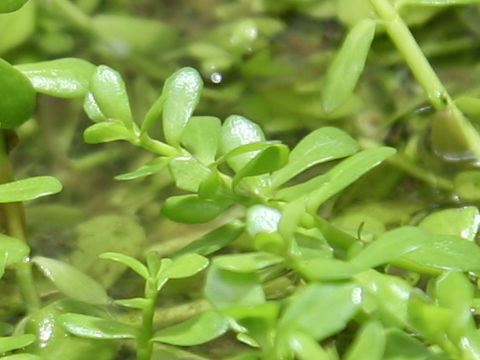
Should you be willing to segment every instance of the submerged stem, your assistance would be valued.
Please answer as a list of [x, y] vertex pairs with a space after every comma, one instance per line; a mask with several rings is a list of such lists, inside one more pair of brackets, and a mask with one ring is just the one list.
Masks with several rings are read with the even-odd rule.
[[[23, 204], [19, 202], [14, 203], [8, 203], [0, 204], [1, 211], [0, 216], [3, 224], [8, 234], [13, 237], [26, 242], [24, 211]], [[31, 262], [24, 262], [16, 265], [16, 274], [21, 292], [27, 307], [27, 311], [31, 312], [40, 308], [40, 299], [34, 285]], [[13, 171], [8, 154], [7, 145], [5, 139], [5, 133], [0, 130], [0, 183], [6, 183], [14, 180]]]
[[153, 332], [153, 322], [155, 311], [156, 302], [158, 295], [158, 291], [156, 287], [156, 282], [152, 279], [148, 279], [146, 283], [145, 294], [145, 298], [149, 300], [149, 305], [143, 310], [142, 315], [142, 322], [139, 335], [137, 341], [137, 360], [150, 360], [152, 355], [153, 344], [150, 340], [152, 336]]

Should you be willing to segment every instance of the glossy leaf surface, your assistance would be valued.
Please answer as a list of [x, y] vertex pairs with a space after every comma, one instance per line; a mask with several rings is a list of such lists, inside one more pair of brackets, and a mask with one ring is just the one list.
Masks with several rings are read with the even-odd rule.
[[310, 195], [307, 205], [309, 210], [315, 213], [319, 205], [357, 180], [361, 176], [379, 164], [387, 158], [393, 155], [396, 151], [395, 149], [388, 147], [379, 147], [373, 149], [365, 150], [350, 157], [334, 167], [325, 174], [329, 177], [328, 182]]
[[46, 277], [52, 281], [61, 292], [70, 297], [77, 300], [92, 304], [106, 304], [109, 302], [109, 298], [102, 286], [93, 279], [70, 265], [60, 261], [44, 257], [35, 256], [32, 260]]
[[25, 347], [30, 344], [34, 342], [36, 338], [35, 335], [30, 334], [26, 334], [24, 335], [12, 336], [4, 337], [0, 337], [0, 353], [4, 353], [17, 349]]
[[356, 24], [350, 31], [341, 47], [327, 71], [324, 82], [322, 101], [323, 110], [328, 113], [335, 110], [346, 101], [352, 93], [363, 70], [365, 63], [375, 32], [375, 21], [370, 19], [365, 19]]
[[278, 209], [263, 205], [253, 205], [247, 210], [246, 219], [246, 230], [252, 237], [260, 233], [270, 233], [277, 232], [279, 228], [279, 224], [282, 218], [282, 213]]
[[153, 336], [151, 341], [183, 346], [188, 346], [199, 345], [210, 341], [224, 334], [228, 329], [228, 323], [225, 317], [214, 311], [207, 311], [197, 315], [190, 319], [179, 324], [157, 331]]
[[75, 58], [66, 58], [62, 59], [33, 63], [19, 65], [15, 67], [24, 74], [30, 81], [36, 91], [45, 94], [57, 97], [66, 98], [76, 98], [86, 96], [89, 90], [90, 80], [96, 69], [94, 65], [84, 60]]
[[301, 292], [294, 296], [279, 323], [279, 331], [288, 333], [289, 331], [296, 330], [308, 334], [317, 340], [323, 339], [331, 335], [344, 328], [347, 323], [356, 312], [360, 305], [362, 300], [362, 289], [355, 284], [349, 283], [326, 284], [314, 283], [309, 285]]
[[218, 118], [209, 116], [197, 116], [191, 118], [185, 127], [181, 140], [182, 145], [194, 155], [201, 162], [208, 165], [214, 161], [218, 146], [221, 127], [221, 123]]
[[281, 185], [312, 166], [328, 161], [348, 156], [358, 151], [358, 144], [352, 137], [343, 131], [332, 127], [323, 127], [312, 132], [301, 140], [290, 153], [288, 164], [273, 174], [272, 182], [274, 187]]
[[194, 68], [185, 67], [172, 74], [165, 82], [162, 94], [164, 98], [163, 107], [163, 130], [166, 141], [171, 145], [175, 146], [179, 145], [183, 132], [199, 101], [203, 86], [203, 82], [199, 73]]
[[0, 112], [2, 116], [0, 120], [0, 129], [13, 129], [21, 125], [31, 117], [34, 111], [36, 102], [36, 95], [33, 88], [28, 79], [20, 72], [3, 59], [0, 59]]
[[207, 199], [202, 199], [195, 195], [184, 195], [180, 196], [169, 197], [162, 206], [162, 214], [174, 221], [185, 223], [203, 223], [212, 220], [222, 213], [228, 204], [217, 202]]
[[38, 176], [15, 181], [8, 183], [0, 184], [0, 203], [19, 202], [27, 201], [58, 193], [63, 189], [62, 185], [56, 178], [48, 176]]
[[129, 325], [121, 323], [115, 320], [107, 319], [81, 314], [67, 313], [59, 316], [59, 320], [64, 327], [71, 333], [77, 336], [96, 339], [132, 339], [137, 337], [137, 329]]
[[124, 82], [120, 74], [116, 71], [105, 65], [102, 65], [97, 68], [91, 79], [91, 90], [98, 105], [101, 111], [107, 118], [120, 120], [124, 124], [126, 128], [131, 129], [133, 122], [128, 96]]
[[[226, 119], [222, 127], [220, 141], [220, 151], [225, 154], [243, 145], [265, 141], [265, 137], [262, 130], [258, 125], [243, 117], [236, 115], [232, 115]], [[245, 153], [231, 158], [226, 162], [232, 167], [233, 170], [238, 171], [244, 166], [253, 158], [257, 155], [257, 151]]]

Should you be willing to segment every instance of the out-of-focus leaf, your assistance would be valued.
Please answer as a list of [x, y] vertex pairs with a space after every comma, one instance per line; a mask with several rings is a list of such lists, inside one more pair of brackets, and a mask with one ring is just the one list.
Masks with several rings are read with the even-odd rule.
[[148, 279], [149, 275], [147, 267], [140, 262], [136, 259], [130, 256], [124, 254], [118, 253], [109, 252], [107, 253], [102, 253], [99, 257], [103, 259], [107, 259], [119, 262], [129, 267], [139, 275], [145, 279]]
[[18, 353], [20, 354], [16, 354], [7, 356], [0, 358], [2, 360], [41, 360], [45, 359], [37, 355], [25, 353]]
[[17, 263], [21, 262], [30, 254], [30, 249], [26, 243], [20, 240], [13, 237], [8, 236], [4, 234], [0, 234], [0, 254], [4, 254], [4, 265], [7, 266]]
[[182, 254], [191, 253], [197, 253], [204, 256], [209, 255], [227, 246], [238, 238], [244, 230], [244, 226], [238, 222], [233, 221], [218, 228], [202, 236], [188, 245], [176, 254], [177, 256]]
[[1, 115], [0, 124], [0, 129], [12, 129], [18, 127], [28, 120], [32, 115], [34, 111], [36, 102], [36, 96], [33, 88], [28, 79], [20, 72], [3, 59], [0, 59], [0, 111]]
[[98, 105], [103, 115], [110, 119], [120, 120], [128, 130], [133, 128], [133, 120], [125, 84], [120, 74], [116, 71], [105, 65], [100, 65], [97, 68], [91, 79], [91, 90]]
[[13, 12], [20, 9], [28, 0], [3, 0], [0, 4], [0, 13], [6, 13]]
[[162, 259], [162, 266], [160, 270], [160, 276], [171, 279], [177, 279], [189, 277], [194, 275], [199, 272], [203, 270], [207, 267], [209, 262], [208, 259], [201, 255], [194, 253], [186, 253], [188, 254], [181, 255], [172, 260], [168, 261], [168, 266], [163, 265], [165, 264]]
[[209, 116], [200, 116], [196, 117], [192, 117], [188, 122], [181, 137], [181, 144], [194, 155], [197, 159], [203, 163], [208, 165], [214, 161], [217, 150], [220, 135], [221, 123], [218, 118]]
[[170, 160], [169, 167], [171, 173], [175, 181], [176, 186], [180, 189], [195, 192], [199, 189], [200, 183], [206, 179], [211, 173], [210, 169], [195, 158], [190, 156], [182, 156]]
[[429, 303], [423, 299], [418, 295], [416, 294], [409, 299], [408, 315], [409, 321], [415, 329], [417, 331], [423, 336], [433, 341], [439, 341], [444, 337], [447, 332], [447, 330], [454, 319], [454, 313], [452, 310]]
[[395, 149], [388, 147], [379, 147], [377, 148], [365, 150], [346, 159], [326, 173], [330, 181], [309, 195], [307, 205], [308, 210], [312, 212], [316, 212], [318, 208], [322, 203], [354, 182], [361, 176], [379, 164], [388, 157], [393, 155], [396, 151]]
[[38, 92], [57, 97], [66, 98], [74, 98], [86, 96], [89, 90], [90, 81], [97, 68], [92, 64], [84, 60], [75, 58], [65, 58], [61, 59], [41, 62], [18, 65], [15, 67], [24, 74], [30, 81], [35, 90]]
[[149, 176], [157, 173], [163, 170], [169, 164], [170, 158], [163, 157], [159, 157], [154, 159], [143, 165], [134, 171], [115, 176], [115, 180], [129, 180], [141, 178]]
[[338, 0], [337, 10], [337, 14], [340, 21], [349, 26], [353, 26], [359, 22], [367, 18], [374, 18], [376, 14], [374, 9], [369, 0]]
[[218, 268], [235, 272], [246, 273], [251, 273], [263, 268], [283, 262], [285, 260], [281, 257], [273, 254], [262, 252], [253, 252], [255, 253], [250, 253], [231, 255], [222, 255], [215, 257], [214, 262]]
[[110, 120], [103, 122], [97, 123], [87, 128], [84, 132], [83, 136], [86, 143], [95, 144], [99, 143], [115, 141], [120, 140], [131, 140], [131, 133], [120, 120]]
[[199, 198], [197, 195], [182, 195], [180, 196], [175, 196], [167, 198], [162, 208], [162, 214], [174, 221], [185, 223], [203, 223], [212, 220], [222, 213], [230, 204], [223, 202], [217, 202], [212, 200]]
[[434, 212], [423, 219], [419, 225], [419, 227], [430, 231], [434, 233], [446, 235], [456, 235], [472, 241], [475, 239], [480, 223], [480, 214], [478, 208], [471, 206], [455, 209], [447, 209]]
[[296, 332], [295, 334], [290, 336], [288, 340], [289, 342], [289, 346], [298, 357], [298, 359], [303, 360], [309, 360], [313, 359], [318, 360], [332, 360], [332, 358], [320, 345], [320, 344], [309, 336], [300, 332]]
[[282, 218], [282, 213], [277, 209], [263, 205], [253, 205], [247, 210], [246, 219], [246, 230], [251, 236], [255, 236], [259, 233], [270, 233], [277, 232], [279, 228], [279, 224]]
[[151, 299], [141, 298], [132, 298], [128, 299], [124, 299], [116, 300], [114, 302], [115, 304], [129, 308], [143, 310], [147, 308], [151, 305], [152, 300]]
[[172, 74], [165, 82], [162, 93], [163, 101], [163, 129], [165, 138], [168, 143], [173, 146], [178, 146], [185, 128], [199, 100], [203, 86], [203, 82], [199, 73], [194, 69], [189, 67], [185, 67]]
[[268, 147], [257, 154], [247, 163], [242, 168], [238, 170], [233, 180], [234, 187], [242, 179], [245, 177], [254, 176], [270, 173], [283, 167], [287, 163], [288, 159], [289, 151], [288, 147], [282, 144], [276, 144]]
[[353, 138], [343, 131], [339, 129], [331, 127], [323, 127], [312, 132], [302, 139], [291, 152], [288, 164], [276, 172], [272, 176], [272, 186], [276, 187], [284, 183], [305, 170], [315, 165], [328, 161], [348, 156], [358, 151], [358, 144]]
[[329, 113], [333, 111], [343, 104], [352, 93], [363, 70], [365, 63], [375, 32], [376, 22], [371, 19], [364, 19], [357, 23], [350, 31], [336, 56], [327, 71], [324, 82], [322, 101], [322, 105], [325, 112]]
[[295, 264], [295, 269], [308, 279], [317, 281], [328, 280], [341, 280], [350, 278], [357, 273], [362, 271], [363, 269], [351, 263], [335, 259], [323, 258], [316, 257], [311, 259], [301, 260]]
[[0, 14], [0, 33], [9, 35], [0, 37], [0, 54], [3, 54], [12, 49], [22, 44], [31, 36], [35, 29], [36, 21], [36, 1], [28, 1], [22, 8], [12, 13]]
[[23, 335], [3, 337], [0, 337], [0, 353], [4, 353], [17, 349], [22, 348], [34, 342], [36, 338], [35, 335], [31, 334], [27, 334]]
[[[243, 117], [236, 115], [232, 115], [226, 119], [222, 127], [220, 141], [220, 151], [225, 154], [243, 145], [265, 141], [265, 137], [262, 131], [258, 125]], [[258, 151], [253, 151], [230, 158], [227, 162], [232, 168], [233, 170], [238, 171], [257, 155]]]
[[397, 328], [391, 328], [386, 331], [386, 347], [384, 356], [384, 360], [448, 360], [447, 356], [442, 354], [435, 354], [427, 348], [427, 346], [409, 334], [406, 333]]
[[363, 326], [356, 337], [354, 342], [348, 349], [344, 359], [347, 360], [382, 360], [386, 341], [385, 336], [385, 332], [381, 324], [375, 321], [371, 321]]
[[233, 307], [252, 306], [263, 304], [265, 301], [265, 296], [258, 277], [255, 273], [239, 273], [225, 270], [218, 268], [214, 263], [208, 270], [204, 291], [206, 298], [218, 309], [225, 309]]
[[312, 283], [292, 298], [290, 303], [279, 323], [279, 332], [286, 333], [297, 330], [311, 336], [317, 340], [323, 339], [331, 335], [344, 328], [347, 323], [356, 312], [362, 301], [362, 291], [360, 287], [352, 283], [334, 283], [330, 284]]
[[67, 313], [59, 316], [59, 320], [64, 327], [71, 333], [77, 336], [96, 339], [133, 339], [137, 337], [138, 330], [131, 326], [111, 319], [107, 319], [81, 314]]
[[32, 260], [39, 268], [45, 276], [51, 280], [61, 292], [70, 297], [77, 300], [92, 304], [106, 304], [109, 302], [109, 298], [102, 286], [90, 277], [70, 265], [57, 260], [39, 256], [35, 256]]
[[63, 189], [62, 185], [56, 178], [48, 176], [38, 176], [15, 181], [8, 183], [0, 184], [0, 203], [20, 202], [32, 200], [42, 197], [58, 193]]
[[212, 340], [224, 334], [228, 329], [228, 322], [225, 317], [214, 311], [208, 311], [201, 313], [188, 320], [179, 324], [157, 331], [152, 337], [151, 341], [183, 346], [190, 346], [202, 344]]
[[480, 171], [472, 170], [461, 172], [454, 178], [454, 184], [455, 192], [465, 201], [475, 201], [480, 199], [480, 186], [477, 185], [480, 183]]
[[283, 188], [278, 191], [276, 195], [280, 198], [288, 201], [292, 201], [300, 198], [309, 194], [323, 186], [327, 184], [330, 180], [330, 175], [324, 174], [315, 177], [302, 183]]

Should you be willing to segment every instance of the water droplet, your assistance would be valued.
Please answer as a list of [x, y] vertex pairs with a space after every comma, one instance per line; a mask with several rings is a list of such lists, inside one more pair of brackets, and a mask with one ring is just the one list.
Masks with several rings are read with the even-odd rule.
[[212, 82], [216, 84], [221, 83], [222, 79], [223, 81], [223, 76], [222, 74], [218, 72], [215, 72], [211, 74], [210, 79]]

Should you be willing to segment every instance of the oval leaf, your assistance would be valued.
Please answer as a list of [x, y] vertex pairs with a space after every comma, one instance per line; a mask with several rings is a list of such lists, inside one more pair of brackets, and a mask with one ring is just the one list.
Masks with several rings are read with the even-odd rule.
[[202, 344], [210, 341], [222, 335], [227, 331], [229, 327], [227, 319], [215, 311], [207, 311], [197, 315], [186, 321], [176, 325], [157, 331], [154, 335], [151, 341], [165, 343], [173, 345], [186, 346], [190, 346]]
[[138, 330], [131, 326], [114, 320], [101, 318], [82, 314], [67, 313], [59, 316], [58, 318], [61, 324], [71, 333], [77, 336], [96, 339], [132, 339], [137, 337]]
[[203, 116], [199, 117], [193, 117], [188, 121], [181, 138], [181, 143], [188, 150], [201, 162], [207, 165], [214, 161], [217, 150], [220, 135], [221, 123], [218, 118], [209, 116]]
[[322, 101], [323, 110], [327, 113], [332, 112], [345, 102], [353, 92], [364, 66], [375, 32], [376, 21], [369, 19], [364, 19], [355, 25], [350, 31], [336, 56], [327, 71], [324, 82]]
[[160, 276], [171, 279], [175, 279], [184, 278], [192, 276], [201, 271], [207, 267], [209, 262], [208, 259], [198, 254], [191, 253], [189, 254], [182, 255], [172, 260], [172, 261], [164, 270], [163, 266], [160, 271]]
[[133, 120], [130, 108], [129, 100], [124, 82], [120, 74], [116, 71], [105, 65], [102, 65], [98, 67], [91, 80], [91, 90], [98, 105], [102, 113], [108, 118], [121, 120], [127, 129], [131, 129], [133, 126]]
[[62, 185], [56, 178], [48, 176], [39, 176], [15, 181], [8, 183], [0, 184], [0, 203], [20, 202], [32, 200], [45, 196], [58, 193], [62, 190]]
[[202, 223], [210, 221], [214, 219], [224, 211], [229, 205], [228, 203], [215, 201], [207, 199], [202, 199], [195, 195], [185, 195], [181, 196], [168, 197], [165, 202], [162, 208], [162, 214], [172, 220], [183, 223]]
[[283, 262], [284, 260], [282, 257], [272, 254], [264, 252], [256, 252], [252, 253], [249, 253], [233, 255], [223, 255], [215, 257], [214, 261], [215, 265], [222, 269], [231, 271], [235, 272], [248, 273], [254, 272], [263, 268]]
[[324, 162], [348, 156], [358, 151], [358, 144], [353, 138], [343, 131], [339, 129], [331, 127], [323, 127], [312, 132], [302, 139], [290, 153], [288, 164], [276, 172], [272, 176], [272, 186], [276, 187], [286, 182], [305, 170], [311, 167]]
[[44, 257], [36, 256], [32, 260], [39, 268], [45, 276], [51, 280], [62, 293], [74, 299], [88, 303], [95, 304], [106, 304], [109, 302], [109, 298], [102, 286], [90, 277], [70, 265], [60, 261]]
[[16, 68], [24, 74], [30, 81], [37, 92], [57, 97], [66, 98], [76, 98], [86, 96], [89, 90], [90, 80], [96, 69], [94, 65], [84, 60], [75, 58], [65, 58], [56, 60], [26, 64], [16, 66]]
[[146, 266], [136, 259], [130, 256], [119, 253], [110, 252], [102, 254], [98, 256], [103, 259], [108, 259], [119, 262], [127, 266], [134, 271], [139, 275], [145, 279], [149, 279], [149, 274], [148, 270]]
[[186, 67], [179, 70], [173, 74], [166, 80], [162, 93], [164, 99], [163, 106], [163, 128], [166, 141], [171, 145], [178, 146], [184, 130], [199, 100], [203, 86], [203, 82], [199, 73], [193, 68]]
[[0, 337], [0, 353], [5, 353], [13, 350], [18, 349], [25, 347], [34, 342], [36, 338], [35, 335], [29, 334], [22, 335], [5, 337]]
[[36, 6], [37, 2], [33, 1], [28, 1], [24, 6], [17, 11], [9, 13], [0, 14], [0, 33], [9, 35], [0, 37], [0, 54], [3, 54], [16, 47], [24, 43], [33, 33], [36, 27]]
[[115, 141], [120, 140], [131, 140], [131, 133], [120, 120], [109, 120], [101, 123], [97, 123], [87, 128], [84, 132], [83, 136], [86, 143], [93, 144]]
[[30, 252], [30, 248], [28, 246], [25, 242], [20, 240], [13, 237], [8, 236], [4, 234], [0, 234], [0, 253], [6, 254], [5, 261], [5, 266], [9, 266], [9, 265], [21, 262], [28, 256]]
[[201, 182], [208, 178], [211, 173], [210, 169], [195, 158], [190, 156], [185, 156], [181, 157], [177, 157], [171, 160], [169, 164], [170, 171], [175, 181], [176, 186], [180, 189], [194, 192], [198, 191]]
[[263, 205], [255, 205], [250, 207], [247, 211], [246, 218], [246, 227], [247, 231], [252, 237], [260, 233], [270, 233], [277, 232], [279, 228], [279, 224], [282, 218], [282, 213], [277, 209]]
[[34, 90], [28, 79], [20, 72], [3, 59], [0, 59], [0, 111], [1, 115], [0, 124], [0, 129], [12, 129], [21, 125], [31, 117], [34, 111], [36, 102], [36, 95]]

